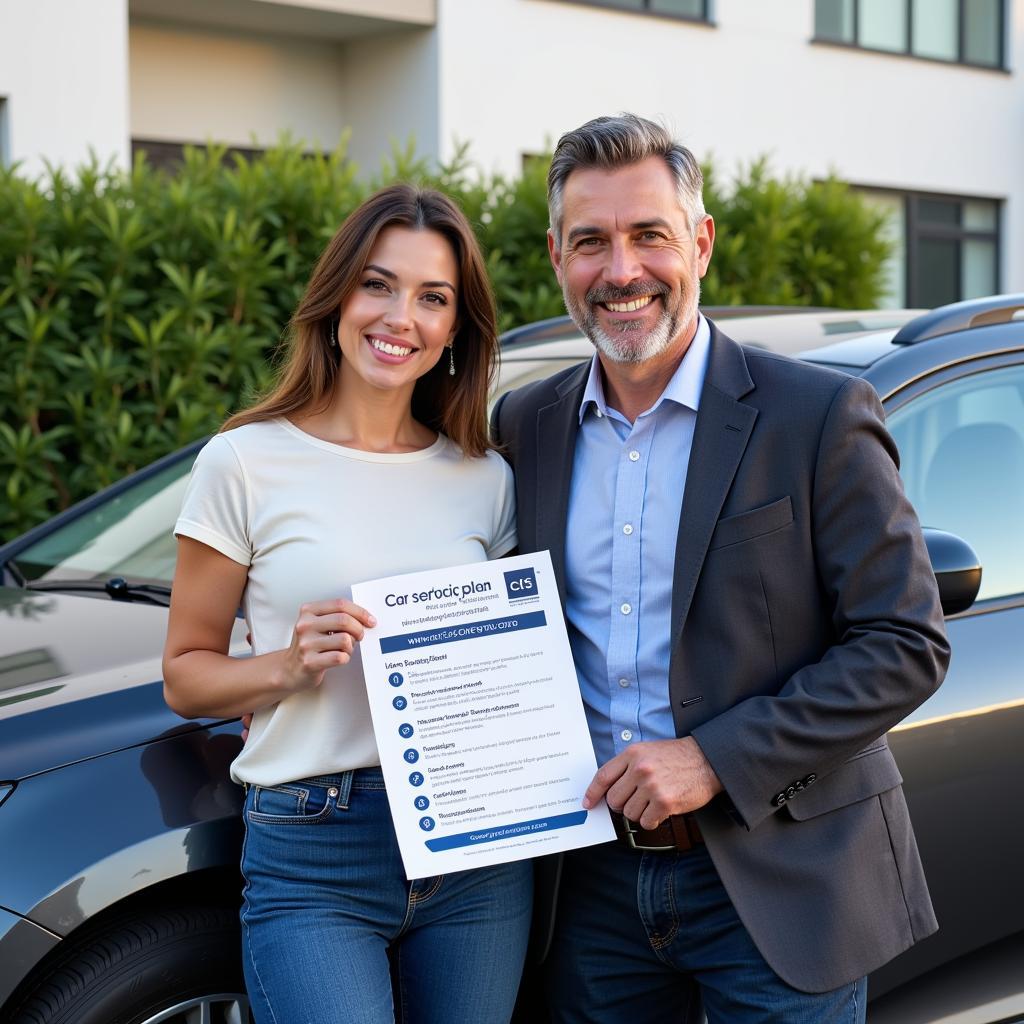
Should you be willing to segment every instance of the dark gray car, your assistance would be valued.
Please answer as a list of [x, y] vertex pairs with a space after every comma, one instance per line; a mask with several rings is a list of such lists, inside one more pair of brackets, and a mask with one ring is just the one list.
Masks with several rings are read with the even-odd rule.
[[[0, 549], [0, 634], [0, 1022], [83, 1024], [243, 1024], [248, 1014], [238, 962], [240, 791], [228, 781], [227, 767], [241, 744], [238, 721], [182, 721], [163, 705], [160, 659], [175, 550], [171, 529], [196, 444], [144, 470]], [[929, 546], [946, 596], [954, 658], [944, 687], [891, 735], [941, 925], [940, 931], [871, 977], [871, 1022], [1005, 1022], [1024, 1014], [1024, 824], [1024, 661], [1018, 653], [1024, 615], [1024, 323], [1012, 318], [1024, 305], [1020, 295], [956, 304], [882, 332], [850, 329], [844, 340], [805, 351], [802, 357], [866, 377], [880, 393], [902, 456], [906, 487], [930, 533]], [[592, 349], [567, 320], [513, 331], [504, 342], [501, 390], [586, 357]], [[774, 348], [770, 330], [747, 317], [722, 326], [746, 342]], [[231, 651], [245, 654], [245, 626], [238, 622]], [[823, 331], [816, 314], [806, 314], [809, 339]]]

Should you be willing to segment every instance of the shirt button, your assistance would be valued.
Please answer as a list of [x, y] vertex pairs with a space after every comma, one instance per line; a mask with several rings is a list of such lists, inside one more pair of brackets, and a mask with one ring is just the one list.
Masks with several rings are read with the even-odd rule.
[[640, 452], [636, 450], [630, 450], [628, 458], [629, 457], [630, 461], [635, 462], [640, 459]]
[[618, 682], [619, 682], [620, 687], [627, 688], [630, 684], [628, 679], [624, 678], [620, 678]]
[[604, 414], [603, 413], [599, 407], [595, 410], [597, 418], [602, 418]]
[[632, 534], [634, 529], [632, 525], [627, 523], [623, 527], [623, 533], [628, 536]]
[[629, 742], [632, 738], [632, 733], [629, 729], [625, 729], [620, 733], [622, 740]]
[[630, 603], [624, 603], [620, 606], [620, 610], [623, 615], [628, 615], [632, 610]]

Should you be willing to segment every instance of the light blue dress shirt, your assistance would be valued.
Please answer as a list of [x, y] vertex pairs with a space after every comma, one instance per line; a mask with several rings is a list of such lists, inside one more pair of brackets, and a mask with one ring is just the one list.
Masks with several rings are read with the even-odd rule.
[[599, 766], [634, 742], [675, 738], [668, 686], [672, 587], [679, 520], [698, 407], [710, 349], [710, 328], [701, 314], [694, 340], [659, 399], [632, 424], [606, 402], [598, 358], [593, 358], [580, 409], [580, 426], [575, 448], [566, 531], [566, 613], [570, 642]]

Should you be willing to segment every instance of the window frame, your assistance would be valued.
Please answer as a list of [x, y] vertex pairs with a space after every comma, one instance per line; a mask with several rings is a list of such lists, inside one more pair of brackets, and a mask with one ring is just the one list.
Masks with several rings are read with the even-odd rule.
[[703, 10], [703, 15], [697, 16], [653, 9], [650, 5], [657, 0], [639, 0], [643, 6], [638, 8], [616, 0], [548, 0], [548, 2], [558, 2], [618, 13], [625, 13], [648, 17], [662, 18], [687, 24], [715, 28], [717, 24], [714, 19], [715, 0], [700, 0]]
[[[920, 243], [922, 239], [952, 240], [962, 244], [968, 241], [990, 241], [995, 248], [993, 294], [1000, 293], [1003, 274], [1002, 244], [1005, 200], [983, 196], [930, 192], [851, 183], [852, 189], [869, 195], [875, 193], [900, 197], [903, 203], [902, 217], [904, 256], [902, 269], [903, 283], [903, 300], [907, 309], [927, 306], [918, 295], [917, 274], [920, 261]], [[972, 202], [986, 203], [995, 206], [995, 227], [990, 230], [942, 224], [922, 220], [919, 208], [922, 201], [954, 202], [963, 207]], [[960, 249], [958, 268], [962, 279], [964, 257]], [[959, 296], [948, 301], [960, 301], [963, 297]]]
[[1007, 0], [999, 0], [998, 23], [997, 63], [982, 63], [966, 59], [964, 55], [966, 34], [966, 0], [957, 0], [957, 55], [954, 60], [913, 52], [913, 31], [914, 27], [913, 0], [904, 0], [906, 20], [906, 36], [903, 49], [887, 49], [865, 45], [859, 42], [861, 0], [851, 0], [853, 8], [852, 41], [820, 35], [818, 31], [818, 21], [815, 15], [812, 43], [897, 57], [906, 57], [947, 66], [961, 66], [987, 71], [1010, 73], [1007, 61]]

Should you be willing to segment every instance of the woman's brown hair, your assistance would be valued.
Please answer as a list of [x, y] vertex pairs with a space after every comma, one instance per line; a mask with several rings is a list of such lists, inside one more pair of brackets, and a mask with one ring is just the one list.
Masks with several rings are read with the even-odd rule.
[[320, 257], [305, 292], [289, 324], [287, 355], [275, 386], [262, 400], [227, 419], [222, 430], [303, 411], [322, 411], [333, 392], [340, 363], [340, 350], [330, 344], [331, 331], [340, 309], [358, 285], [365, 266], [382, 230], [395, 226], [434, 231], [446, 238], [453, 250], [458, 268], [457, 332], [452, 344], [457, 372], [451, 377], [445, 358], [417, 380], [412, 399], [412, 416], [423, 424], [448, 436], [469, 456], [481, 456], [490, 448], [486, 404], [498, 357], [495, 304], [478, 243], [466, 218], [451, 199], [436, 191], [398, 183], [374, 193], [346, 218]]

